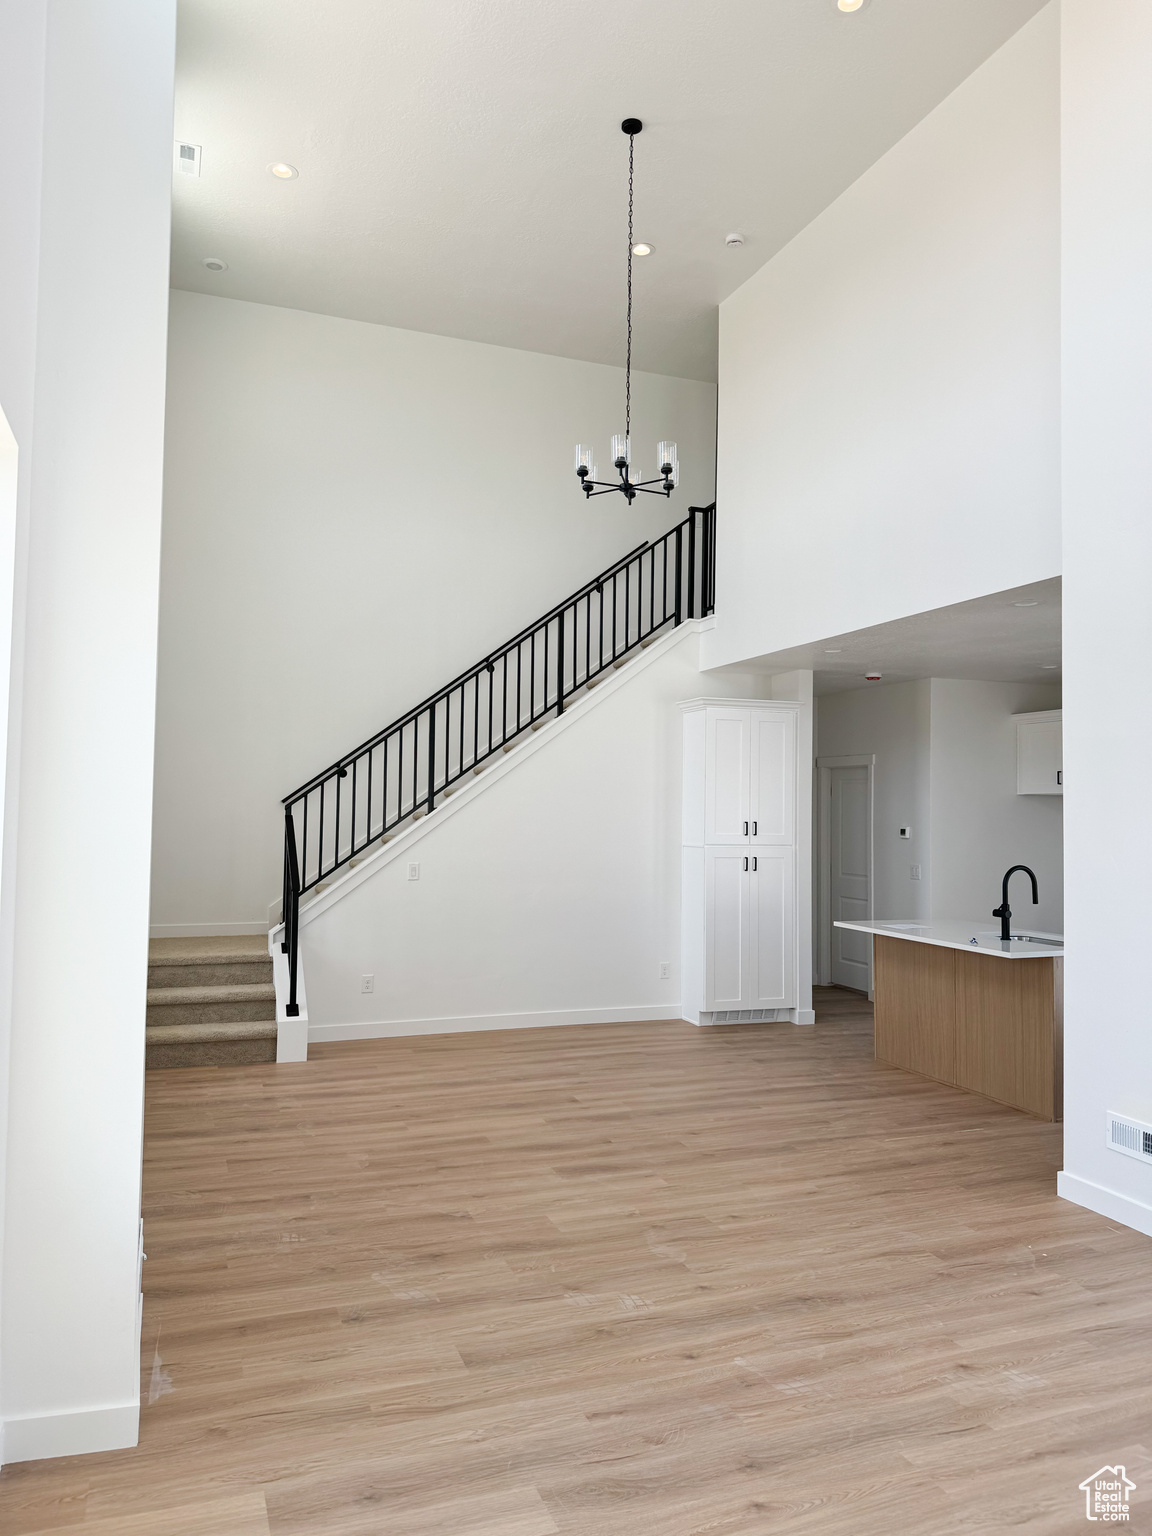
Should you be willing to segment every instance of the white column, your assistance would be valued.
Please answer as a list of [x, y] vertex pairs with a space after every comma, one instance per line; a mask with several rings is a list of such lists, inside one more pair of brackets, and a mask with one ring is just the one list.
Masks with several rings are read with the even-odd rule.
[[1137, 885], [1152, 861], [1152, 800], [1146, 787], [1152, 756], [1152, 714], [1147, 697], [1152, 640], [1152, 123], [1148, 87], [1152, 74], [1152, 7], [1144, 0], [1062, 0], [1062, 116], [1064, 720], [1066, 936], [1065, 1142], [1061, 1194], [1152, 1235], [1152, 1167], [1105, 1146], [1105, 1112], [1118, 1109], [1152, 1124], [1152, 1036], [1147, 995], [1148, 911]]
[[814, 674], [810, 669], [775, 675], [771, 681], [771, 697], [796, 700], [801, 704], [797, 720], [796, 841], [797, 900], [795, 926], [797, 1000], [796, 1023], [811, 1026], [815, 1021], [812, 999], [812, 989], [815, 972], [814, 932], [813, 829], [813, 783], [815, 767], [814, 697]]
[[138, 1426], [138, 1235], [172, 135], [175, 0], [26, 0], [0, 7], [3, 114], [18, 130], [0, 181], [0, 402], [18, 447], [12, 701], [9, 716], [0, 933], [7, 959], [0, 1002], [0, 1048], [7, 1035], [9, 1078], [0, 1335], [0, 1395], [5, 1461], [133, 1445]]

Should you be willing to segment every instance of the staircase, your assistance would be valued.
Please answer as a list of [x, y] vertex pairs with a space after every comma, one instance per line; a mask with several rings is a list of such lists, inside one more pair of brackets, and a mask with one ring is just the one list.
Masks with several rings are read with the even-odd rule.
[[146, 1023], [146, 1068], [224, 1066], [276, 1062], [277, 1032], [273, 969], [266, 936], [154, 939], [150, 942]]
[[596, 687], [609, 670], [622, 667], [666, 627], [713, 612], [715, 553], [715, 506], [688, 508], [688, 517], [657, 540], [640, 545], [443, 688], [301, 786], [283, 801], [285, 821], [281, 946], [289, 964], [285, 1016], [297, 1019], [300, 898], [325, 891], [328, 882], [439, 806], [501, 755], [515, 750], [527, 732], [536, 732], [561, 715], [577, 694]]

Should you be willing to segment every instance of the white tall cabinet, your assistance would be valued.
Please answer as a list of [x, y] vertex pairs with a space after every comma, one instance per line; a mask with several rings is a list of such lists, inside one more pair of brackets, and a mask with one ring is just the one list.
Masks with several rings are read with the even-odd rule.
[[797, 742], [799, 705], [789, 701], [696, 700], [683, 703], [682, 885], [682, 992], [684, 1017], [697, 1024], [797, 1018]]

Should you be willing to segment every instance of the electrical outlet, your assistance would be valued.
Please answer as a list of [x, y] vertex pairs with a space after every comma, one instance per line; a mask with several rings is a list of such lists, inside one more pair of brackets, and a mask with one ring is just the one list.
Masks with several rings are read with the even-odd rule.
[[420, 877], [420, 864], [416, 861], [412, 861], [408, 863], [408, 877], [409, 881], [417, 881]]
[[921, 881], [921, 864], [914, 864], [910, 866], [910, 878], [914, 881]]
[[370, 994], [374, 992], [374, 974], [364, 974], [361, 979], [361, 992], [364, 994]]
[[671, 962], [664, 961], [660, 963], [659, 970], [659, 976], [660, 980], [671, 980]]

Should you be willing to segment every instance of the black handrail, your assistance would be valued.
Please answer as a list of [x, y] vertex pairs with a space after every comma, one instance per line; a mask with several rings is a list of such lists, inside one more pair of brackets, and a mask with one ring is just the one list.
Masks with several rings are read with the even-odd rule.
[[471, 668], [284, 798], [283, 950], [289, 957], [289, 1016], [297, 1016], [299, 903], [301, 896], [408, 820], [430, 813], [443, 793], [554, 711], [559, 715], [576, 689], [595, 684], [598, 677], [667, 624], [710, 614], [714, 607], [715, 505], [689, 509], [688, 517], [654, 542], [639, 545]]

